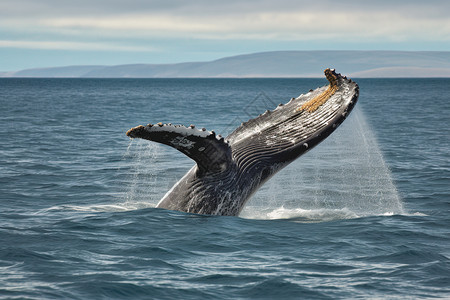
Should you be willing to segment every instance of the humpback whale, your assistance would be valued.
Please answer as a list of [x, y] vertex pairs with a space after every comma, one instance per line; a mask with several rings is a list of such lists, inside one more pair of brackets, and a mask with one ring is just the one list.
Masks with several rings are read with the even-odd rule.
[[255, 118], [243, 123], [225, 138], [203, 128], [198, 130], [194, 125], [187, 126], [158, 123], [131, 128], [126, 134], [131, 138], [141, 138], [171, 146], [193, 159], [196, 163], [165, 195], [158, 204], [158, 208], [201, 214], [235, 216], [239, 214], [247, 201], [257, 190], [262, 185], [277, 172], [301, 155], [307, 152], [326, 138], [345, 120], [357, 101], [360, 89], [356, 83], [332, 69], [326, 69], [324, 73], [330, 84], [291, 99], [287, 104], [281, 104], [273, 110], [268, 110]]

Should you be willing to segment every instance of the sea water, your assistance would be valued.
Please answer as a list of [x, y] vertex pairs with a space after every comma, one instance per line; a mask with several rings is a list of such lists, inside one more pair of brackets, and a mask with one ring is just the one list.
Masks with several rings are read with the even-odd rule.
[[195, 163], [172, 148], [141, 140], [131, 140], [124, 134], [129, 128], [142, 124], [164, 122], [202, 127], [227, 135], [242, 122], [327, 82], [320, 79], [47, 79], [3, 78], [0, 82], [0, 298], [41, 299], [65, 298], [80, 299], [251, 299], [450, 298], [450, 130], [450, 79], [359, 79], [360, 99], [351, 115], [329, 138], [276, 175], [253, 196], [239, 217], [202, 216], [153, 208], [157, 202]]

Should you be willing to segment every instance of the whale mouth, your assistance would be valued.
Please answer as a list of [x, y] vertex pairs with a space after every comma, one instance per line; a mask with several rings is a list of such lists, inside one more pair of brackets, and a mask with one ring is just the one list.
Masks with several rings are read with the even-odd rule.
[[[238, 128], [226, 138], [233, 146], [240, 143], [249, 144], [248, 139], [252, 139], [252, 145], [259, 144], [258, 149], [265, 148], [287, 148], [293, 145], [304, 145], [311, 150], [312, 146], [324, 139], [342, 123], [356, 104], [359, 93], [358, 85], [350, 79], [338, 73], [333, 69], [327, 69], [323, 71], [330, 85], [317, 88], [290, 100], [289, 102], [280, 105], [273, 110], [268, 110], [256, 118], [250, 120], [241, 124]], [[310, 141], [314, 138], [314, 142]]]

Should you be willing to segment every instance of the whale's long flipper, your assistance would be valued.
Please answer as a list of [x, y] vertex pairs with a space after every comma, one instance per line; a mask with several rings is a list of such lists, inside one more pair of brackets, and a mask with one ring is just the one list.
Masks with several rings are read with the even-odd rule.
[[218, 136], [212, 131], [208, 131], [204, 129], [198, 130], [192, 125], [188, 127], [177, 125], [159, 123], [154, 125], [150, 124], [146, 126], [141, 125], [128, 130], [127, 135], [132, 138], [141, 138], [171, 146], [193, 159], [197, 164], [201, 173], [214, 172], [218, 172], [226, 169], [227, 165], [231, 160], [231, 150], [228, 143], [226, 143], [222, 137]]

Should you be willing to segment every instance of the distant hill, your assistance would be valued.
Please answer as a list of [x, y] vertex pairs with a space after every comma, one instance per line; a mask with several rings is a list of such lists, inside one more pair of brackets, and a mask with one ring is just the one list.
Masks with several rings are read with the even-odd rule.
[[4, 77], [73, 77], [108, 78], [162, 78], [185, 77], [322, 77], [324, 68], [335, 68], [339, 72], [354, 77], [450, 77], [450, 51], [442, 52], [390, 51], [274, 51], [234, 56], [206, 62], [194, 62], [170, 64], [137, 64], [110, 66], [72, 66], [52, 68], [29, 69], [20, 71], [0, 74]]

